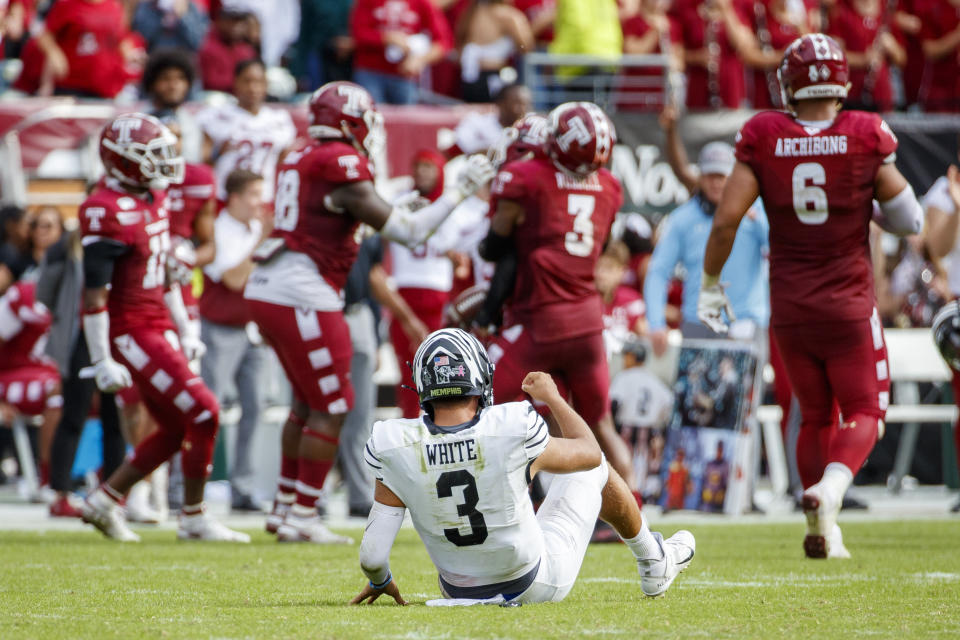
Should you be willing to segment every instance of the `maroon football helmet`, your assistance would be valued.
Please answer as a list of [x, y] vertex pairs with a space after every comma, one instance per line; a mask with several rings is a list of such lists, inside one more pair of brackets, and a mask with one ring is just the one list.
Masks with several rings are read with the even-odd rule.
[[488, 158], [495, 168], [511, 162], [545, 156], [545, 144], [547, 140], [548, 121], [546, 117], [535, 113], [527, 113], [512, 125], [504, 129], [499, 139], [488, 151]]
[[829, 98], [846, 99], [849, 87], [849, 76], [848, 65], [842, 49], [831, 37], [821, 33], [805, 35], [793, 41], [787, 48], [778, 70], [778, 76], [782, 91], [784, 104], [800, 100], [820, 98]]
[[351, 82], [336, 81], [325, 84], [314, 92], [309, 101], [309, 107], [311, 119], [307, 134], [316, 139], [343, 139], [369, 157], [375, 157], [385, 144], [385, 135], [382, 116], [377, 110], [372, 96], [361, 86]]
[[99, 153], [107, 174], [128, 187], [158, 189], [167, 189], [169, 185], [182, 183], [185, 169], [184, 161], [178, 149], [178, 138], [155, 117], [141, 113], [131, 113], [116, 117], [106, 125], [100, 136]]
[[556, 107], [549, 115], [547, 150], [555, 165], [564, 170], [580, 176], [589, 175], [607, 163], [616, 142], [616, 133], [613, 125], [607, 116], [597, 105], [587, 102], [570, 102]]

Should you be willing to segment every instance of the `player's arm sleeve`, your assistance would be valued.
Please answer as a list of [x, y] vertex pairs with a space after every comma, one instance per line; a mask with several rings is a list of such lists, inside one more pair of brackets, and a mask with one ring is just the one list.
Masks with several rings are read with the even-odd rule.
[[451, 194], [444, 194], [435, 201], [415, 211], [411, 210], [408, 206], [398, 205], [393, 207], [386, 221], [381, 229], [381, 233], [388, 239], [399, 243], [409, 248], [413, 248], [425, 242], [449, 215], [460, 201], [457, 197]]
[[515, 284], [517, 272], [517, 255], [511, 251], [497, 261], [488, 292], [480, 309], [475, 317], [474, 322], [477, 326], [487, 327], [495, 323], [505, 302], [512, 294]]
[[84, 283], [85, 288], [92, 289], [107, 286], [112, 280], [114, 261], [129, 251], [129, 247], [118, 240], [105, 237], [88, 235], [83, 238], [83, 261]]
[[908, 182], [902, 191], [891, 199], [881, 202], [874, 201], [872, 219], [884, 230], [895, 235], [902, 236], [919, 233], [923, 227], [924, 217], [924, 209], [917, 200], [912, 187]]
[[481, 242], [478, 248], [479, 256], [489, 262], [498, 262], [502, 259], [514, 254], [514, 247], [512, 235], [504, 236], [499, 234], [491, 227], [488, 231], [486, 236]]
[[392, 580], [389, 564], [389, 555], [403, 521], [406, 509], [402, 507], [388, 506], [375, 501], [369, 514], [359, 552], [359, 557], [361, 568], [373, 587], [378, 589], [386, 587]]
[[[479, 254], [484, 260], [495, 262], [514, 250], [512, 234], [503, 235], [497, 232], [498, 225], [501, 231], [513, 228], [522, 210], [524, 199], [536, 185], [526, 185], [522, 172], [511, 171], [512, 165], [508, 165], [497, 173], [491, 188], [490, 210], [492, 214], [491, 223], [487, 235], [479, 246]], [[501, 200], [511, 206], [500, 207]]]
[[648, 268], [644, 284], [644, 297], [646, 305], [647, 320], [652, 331], [658, 331], [666, 328], [666, 319], [665, 314], [667, 299], [667, 289], [672, 273], [680, 257], [680, 234], [678, 228], [677, 212], [674, 212], [666, 222], [666, 227], [655, 247]]
[[532, 461], [541, 455], [546, 448], [550, 440], [549, 431], [547, 424], [543, 418], [537, 411], [532, 404], [526, 402], [526, 435], [524, 443], [525, 450], [528, 461]]

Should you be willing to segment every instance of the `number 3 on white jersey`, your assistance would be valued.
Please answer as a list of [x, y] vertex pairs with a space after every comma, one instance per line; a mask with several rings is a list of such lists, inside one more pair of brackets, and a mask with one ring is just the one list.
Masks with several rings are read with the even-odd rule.
[[279, 175], [275, 200], [275, 228], [284, 231], [293, 231], [297, 226], [299, 211], [299, 205], [298, 201], [300, 182], [299, 173], [295, 170], [286, 170]]
[[827, 193], [820, 187], [826, 183], [825, 171], [822, 164], [810, 162], [800, 164], [793, 170], [792, 179], [793, 202], [795, 211], [800, 221], [805, 224], [812, 225], [824, 224], [828, 217], [828, 210]]
[[594, 244], [594, 227], [591, 218], [595, 208], [595, 197], [591, 195], [571, 194], [568, 198], [568, 214], [575, 216], [573, 223], [573, 230], [566, 233], [564, 243], [565, 248], [572, 256], [585, 257], [591, 254]]

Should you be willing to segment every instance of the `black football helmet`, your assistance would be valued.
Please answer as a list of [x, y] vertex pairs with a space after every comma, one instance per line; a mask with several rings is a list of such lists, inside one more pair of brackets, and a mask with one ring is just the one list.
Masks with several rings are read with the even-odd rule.
[[413, 375], [421, 406], [430, 415], [429, 402], [437, 399], [475, 396], [480, 398], [480, 409], [493, 405], [493, 376], [494, 366], [490, 361], [486, 350], [476, 338], [462, 329], [441, 329], [430, 334], [418, 348], [414, 357]]
[[932, 328], [933, 337], [942, 357], [953, 370], [960, 371], [960, 304], [956, 301], [951, 301], [941, 308], [933, 319]]

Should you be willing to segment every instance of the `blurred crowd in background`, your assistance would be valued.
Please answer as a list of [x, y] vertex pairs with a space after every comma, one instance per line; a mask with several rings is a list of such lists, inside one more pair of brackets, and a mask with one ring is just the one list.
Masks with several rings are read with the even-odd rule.
[[161, 48], [185, 51], [198, 70], [196, 90], [230, 91], [234, 64], [257, 56], [267, 64], [272, 96], [286, 100], [333, 80], [352, 79], [364, 85], [378, 102], [396, 104], [457, 101], [486, 102], [504, 85], [516, 81], [526, 53], [583, 54], [616, 62], [625, 54], [658, 54], [662, 62], [606, 68], [598, 63], [586, 68], [569, 67], [557, 77], [567, 83], [580, 73], [623, 93], [665, 92], [654, 99], [635, 95], [619, 107], [638, 110], [668, 103], [695, 109], [779, 107], [780, 95], [775, 71], [786, 45], [802, 34], [818, 31], [829, 33], [843, 46], [851, 67], [851, 105], [878, 111], [913, 108], [931, 112], [960, 112], [960, 2], [953, 0], [269, 0], [0, 0], [4, 81], [25, 94], [135, 99], [147, 57]]

